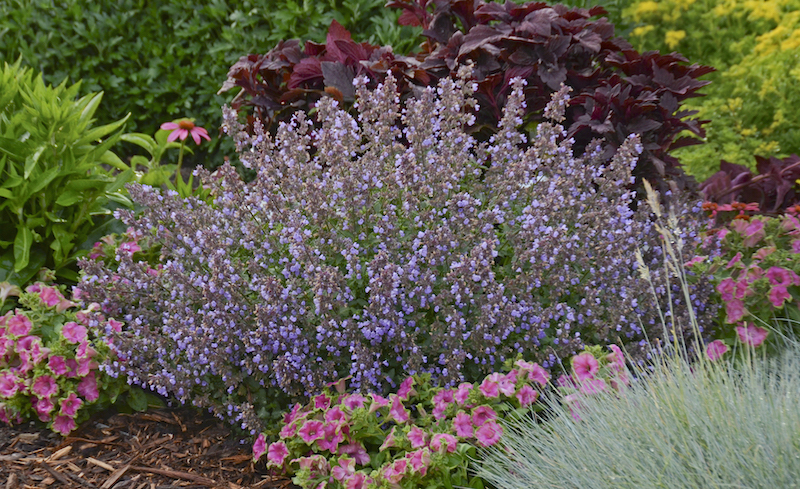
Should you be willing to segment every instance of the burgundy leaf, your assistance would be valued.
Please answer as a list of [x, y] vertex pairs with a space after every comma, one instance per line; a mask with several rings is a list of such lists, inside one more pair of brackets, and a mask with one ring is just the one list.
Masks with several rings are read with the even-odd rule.
[[355, 73], [352, 67], [340, 63], [328, 61], [323, 61], [321, 64], [321, 69], [324, 79], [325, 87], [335, 87], [342, 95], [344, 100], [350, 102], [355, 101], [355, 88], [353, 84]]

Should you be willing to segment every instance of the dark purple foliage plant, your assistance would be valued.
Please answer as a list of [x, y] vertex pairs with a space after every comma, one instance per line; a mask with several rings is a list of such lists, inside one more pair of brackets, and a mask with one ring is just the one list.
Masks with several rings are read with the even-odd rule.
[[[384, 393], [409, 374], [429, 373], [442, 385], [481, 378], [518, 354], [552, 368], [587, 344], [623, 343], [637, 359], [646, 354], [645, 333], [653, 339], [663, 331], [650, 297], [650, 285], [639, 280], [635, 256], [637, 246], [654, 258], [658, 243], [645, 203], [632, 212], [631, 172], [642, 149], [639, 137], [629, 136], [606, 165], [598, 141], [587, 155], [576, 156], [562, 123], [570, 89], [557, 90], [532, 141], [518, 129], [525, 111], [524, 80], [514, 80], [497, 132], [487, 143], [478, 143], [466, 130], [474, 123], [475, 87], [466, 69], [454, 80], [448, 77], [402, 103], [392, 75], [369, 91], [365, 77], [355, 78], [355, 115], [341, 109], [334, 97], [322, 97], [316, 107], [317, 127], [302, 110], [280, 125], [274, 138], [256, 121], [253, 135], [245, 131], [232, 109], [224, 108], [225, 131], [235, 140], [242, 164], [258, 172], [255, 181], [246, 185], [228, 164], [213, 174], [198, 170], [214, 199], [209, 203], [133, 184], [129, 192], [143, 213], [119, 212], [119, 218], [142, 234], [141, 248], [160, 249], [159, 265], [118, 253], [118, 266], [109, 268], [100, 261], [83, 261], [82, 292], [129, 326], [116, 340], [122, 360], [106, 368], [161, 393], [214, 410], [219, 416], [237, 420], [248, 430], [264, 429], [261, 421], [293, 399], [307, 398], [329, 383], [348, 376], [354, 389]], [[698, 291], [697, 306], [706, 304]]]

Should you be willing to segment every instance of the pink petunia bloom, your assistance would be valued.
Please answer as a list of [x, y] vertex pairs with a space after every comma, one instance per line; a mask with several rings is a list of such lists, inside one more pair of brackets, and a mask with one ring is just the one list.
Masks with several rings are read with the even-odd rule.
[[161, 124], [160, 128], [163, 130], [172, 131], [167, 138], [168, 143], [178, 140], [184, 141], [190, 134], [197, 145], [201, 144], [201, 138], [211, 141], [207, 132], [204, 128], [197, 126], [191, 121], [186, 119], [183, 119], [176, 122], [169, 122]]
[[266, 438], [264, 434], [260, 433], [254, 443], [252, 448], [253, 454], [253, 459], [255, 463], [265, 454], [267, 450], [266, 443]]
[[716, 288], [720, 295], [722, 300], [727, 302], [728, 301], [733, 300], [734, 296], [735, 284], [735, 280], [729, 277], [724, 279], [718, 284]]
[[709, 359], [713, 361], [717, 360], [724, 354], [728, 351], [727, 345], [720, 340], [715, 340], [707, 345], [706, 349], [706, 353]]
[[406, 454], [406, 457], [409, 461], [411, 472], [419, 474], [423, 476], [426, 474], [431, 461], [430, 452], [428, 448], [423, 448]]
[[437, 433], [431, 438], [430, 447], [434, 452], [449, 453], [454, 453], [457, 447], [458, 441], [453, 435], [445, 433]]
[[538, 399], [539, 393], [533, 389], [530, 385], [525, 385], [517, 392], [516, 396], [520, 404], [520, 405], [524, 407], [534, 403]]
[[774, 308], [781, 308], [786, 301], [790, 301], [791, 303], [792, 298], [791, 294], [789, 294], [786, 287], [776, 285], [771, 288], [768, 294], [769, 299]]
[[119, 333], [122, 329], [123, 323], [112, 318], [107, 321], [107, 326], [109, 326], [112, 331]]
[[41, 337], [30, 335], [19, 339], [17, 342], [17, 351], [20, 356], [25, 356], [33, 365], [38, 364], [44, 360], [48, 355], [50, 351], [49, 349], [43, 347]]
[[118, 252], [121, 252], [127, 255], [132, 255], [137, 252], [141, 251], [141, 247], [135, 242], [125, 242], [121, 243], [118, 249]]
[[603, 379], [594, 378], [590, 379], [587, 379], [581, 383], [580, 388], [580, 392], [587, 395], [594, 394], [605, 391], [606, 387], [607, 387], [605, 382]]
[[706, 256], [696, 256], [691, 259], [688, 262], [684, 263], [684, 267], [689, 268], [698, 263], [702, 263], [708, 257]]
[[459, 411], [456, 415], [453, 421], [454, 430], [457, 436], [463, 438], [468, 438], [472, 437], [474, 432], [472, 423], [472, 419], [469, 415], [462, 411]]
[[769, 334], [769, 330], [755, 326], [751, 323], [746, 323], [745, 326], [737, 326], [736, 331], [740, 341], [750, 346], [757, 347], [762, 344]]
[[391, 470], [392, 475], [386, 478], [390, 482], [396, 484], [400, 482], [407, 471], [409, 467], [407, 458], [397, 460], [389, 466]]
[[378, 409], [389, 406], [389, 400], [380, 395], [373, 393], [370, 394], [371, 402], [369, 412], [370, 414], [376, 412]]
[[290, 463], [298, 462], [300, 469], [306, 469], [310, 471], [310, 476], [313, 478], [323, 475], [328, 474], [330, 470], [329, 463], [324, 456], [317, 454], [306, 457], [300, 457], [300, 458], [291, 460]]
[[492, 446], [499, 441], [503, 432], [502, 428], [495, 420], [490, 420], [475, 430], [475, 436], [479, 444], [484, 447]]
[[82, 358], [78, 360], [78, 366], [76, 370], [78, 377], [84, 377], [89, 374], [90, 371], [97, 369], [99, 365], [90, 358]]
[[752, 219], [745, 228], [743, 234], [745, 237], [743, 244], [746, 247], [753, 247], [765, 237], [764, 222], [759, 219]]
[[741, 263], [742, 256], [743, 256], [741, 252], [737, 252], [734, 256], [725, 266], [726, 269], [729, 269], [735, 266], [736, 264]]
[[362, 408], [365, 406], [366, 398], [359, 394], [352, 394], [345, 397], [341, 402], [348, 410], [352, 411], [358, 408]]
[[792, 241], [792, 252], [796, 254], [800, 254], [800, 239], [796, 239]]
[[284, 415], [283, 419], [283, 423], [288, 425], [300, 417], [300, 412], [303, 406], [302, 404], [296, 403], [290, 411]]
[[476, 427], [482, 426], [484, 424], [489, 421], [497, 419], [497, 414], [490, 406], [486, 405], [482, 405], [474, 409], [472, 413], [472, 424]]
[[54, 378], [49, 375], [42, 375], [36, 378], [35, 378], [31, 387], [31, 392], [39, 398], [47, 398], [55, 395], [58, 391], [58, 386]]
[[368, 482], [367, 477], [363, 472], [357, 472], [348, 477], [345, 481], [345, 489], [363, 489]]
[[61, 301], [65, 299], [61, 293], [56, 289], [52, 287], [42, 287], [39, 293], [40, 297], [44, 303], [47, 307], [52, 307], [58, 305]]
[[77, 348], [75, 352], [76, 357], [78, 360], [92, 358], [98, 354], [91, 346], [87, 340], [80, 343]]
[[298, 433], [303, 441], [310, 446], [315, 441], [323, 437], [324, 433], [324, 426], [321, 421], [313, 420], [307, 420], [300, 429]]
[[20, 380], [13, 372], [5, 371], [0, 373], [0, 397], [9, 398], [13, 397], [20, 389]]
[[78, 369], [78, 364], [76, 360], [68, 357], [65, 361], [68, 371], [65, 376], [68, 378], [74, 378], [78, 377], [77, 371]]
[[60, 414], [67, 416], [74, 417], [81, 406], [83, 402], [75, 393], [71, 393], [68, 397], [61, 400], [60, 403]]
[[619, 346], [614, 344], [610, 344], [607, 348], [613, 352], [606, 357], [615, 370], [617, 370], [625, 367], [625, 358], [623, 353]]
[[330, 407], [331, 403], [331, 398], [324, 394], [314, 396], [313, 400], [313, 404], [315, 409], [326, 410]]
[[93, 402], [99, 398], [99, 392], [95, 374], [95, 372], [90, 372], [87, 376], [83, 377], [78, 384], [76, 389], [79, 395], [80, 395], [88, 402]]
[[52, 427], [53, 431], [60, 433], [65, 436], [75, 429], [76, 425], [75, 421], [72, 417], [66, 416], [57, 416], [54, 421]]
[[79, 343], [87, 339], [87, 331], [86, 327], [79, 324], [71, 321], [64, 324], [62, 328], [61, 333], [65, 339], [71, 343]]
[[393, 394], [389, 397], [392, 398], [392, 402], [391, 406], [389, 410], [389, 414], [388, 419], [392, 419], [398, 423], [401, 424], [408, 422], [409, 418], [409, 413], [402, 403], [399, 397]]
[[427, 436], [424, 430], [418, 427], [412, 427], [407, 436], [407, 437], [411, 443], [412, 448], [419, 448], [425, 446], [427, 443]]
[[339, 444], [343, 442], [345, 437], [342, 428], [344, 424], [338, 423], [326, 423], [323, 428], [323, 436], [316, 441], [317, 445], [320, 449], [329, 451], [333, 453], [337, 451]]
[[344, 422], [347, 421], [347, 416], [337, 405], [327, 411], [324, 416], [325, 421], [328, 423]]
[[768, 247], [763, 247], [758, 250], [752, 255], [752, 259], [758, 261], [764, 260], [768, 256], [778, 250], [775, 246], [770, 246]]
[[339, 453], [344, 455], [348, 455], [352, 457], [358, 465], [367, 465], [370, 461], [370, 457], [362, 443], [354, 442], [349, 444], [343, 445], [339, 448]]
[[277, 441], [277, 442], [270, 444], [267, 454], [267, 462], [268, 466], [281, 467], [283, 464], [289, 453], [288, 449], [283, 441]]
[[466, 402], [470, 393], [474, 386], [470, 383], [460, 383], [454, 395], [454, 400], [460, 405], [464, 405]]
[[589, 352], [584, 352], [572, 358], [572, 365], [573, 371], [579, 381], [583, 381], [594, 377], [599, 372], [599, 363], [595, 357]]
[[397, 392], [398, 397], [403, 400], [407, 400], [409, 396], [413, 396], [417, 394], [417, 393], [413, 388], [415, 381], [413, 377], [407, 377], [401, 384]]
[[391, 431], [385, 438], [383, 443], [379, 448], [379, 453], [391, 447], [396, 446], [396, 432], [397, 426], [393, 426]]
[[579, 401], [579, 394], [575, 393], [576, 394], [571, 394], [564, 397], [564, 401], [565, 401], [570, 410], [570, 414], [575, 421], [582, 421], [578, 413], [581, 407]]
[[285, 424], [282, 428], [279, 433], [280, 438], [287, 439], [295, 437], [298, 431], [300, 424], [299, 422], [293, 422], [289, 424]]
[[508, 397], [513, 396], [516, 390], [516, 375], [513, 376], [507, 375], [498, 380], [498, 389], [501, 394]]
[[480, 392], [487, 398], [497, 398], [500, 394], [498, 382], [494, 378], [494, 373], [483, 380], [479, 387]]
[[29, 334], [33, 325], [30, 319], [18, 310], [15, 314], [7, 319], [6, 324], [7, 334], [12, 336], [21, 337]]
[[32, 406], [37, 414], [38, 419], [43, 422], [47, 422], [51, 420], [51, 415], [55, 407], [50, 397], [41, 399], [32, 398]]
[[332, 467], [331, 472], [331, 476], [336, 480], [342, 482], [351, 475], [355, 473], [355, 461], [348, 457], [341, 457], [338, 461], [338, 465]]
[[786, 287], [793, 285], [800, 285], [800, 277], [793, 271], [785, 268], [772, 266], [767, 270], [766, 275], [771, 285], [775, 286], [776, 285]]
[[562, 373], [557, 380], [557, 385], [560, 387], [576, 388], [577, 387], [574, 381], [570, 376], [563, 374]]
[[740, 321], [744, 316], [745, 311], [743, 301], [736, 299], [734, 299], [726, 302], [726, 322], [732, 324]]
[[455, 398], [455, 392], [451, 389], [442, 389], [437, 392], [433, 397], [433, 401], [434, 405], [448, 405], [454, 402]]

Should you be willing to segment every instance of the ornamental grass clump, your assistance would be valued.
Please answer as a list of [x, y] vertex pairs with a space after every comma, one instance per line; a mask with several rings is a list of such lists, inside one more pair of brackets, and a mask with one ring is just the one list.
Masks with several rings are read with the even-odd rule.
[[[310, 397], [334, 380], [351, 375], [351, 387], [385, 394], [408, 375], [428, 373], [440, 386], [478, 380], [518, 354], [549, 368], [587, 344], [623, 343], [638, 359], [645, 355], [644, 335], [657, 336], [661, 330], [645, 331], [656, 318], [645, 299], [649, 286], [638, 279], [634, 250], [657, 240], [644, 203], [632, 212], [634, 194], [626, 189], [641, 146], [637, 137], [630, 136], [610, 163], [598, 151], [582, 156], [573, 155], [562, 122], [569, 89], [558, 91], [546, 112], [552, 122], [541, 123], [529, 149], [521, 149], [528, 138], [517, 130], [524, 110], [523, 81], [516, 80], [496, 136], [480, 145], [465, 131], [474, 118], [473, 84], [462, 78], [444, 80], [401, 105], [392, 77], [371, 92], [364, 77], [356, 79], [357, 117], [340, 109], [334, 98], [323, 98], [315, 108], [319, 129], [300, 111], [272, 137], [256, 123], [254, 136], [246, 133], [232, 110], [226, 108], [224, 130], [234, 138], [242, 163], [258, 172], [255, 181], [246, 185], [228, 165], [211, 175], [198, 169], [214, 200], [209, 203], [138, 185], [129, 186], [132, 199], [143, 208], [140, 215], [120, 211], [119, 218], [141, 235], [140, 248], [160, 252], [159, 261], [119, 250], [113, 267], [102, 261], [83, 261], [82, 292], [129, 326], [116, 340], [122, 359], [106, 368], [158, 392], [203, 406], [254, 431], [292, 401]], [[703, 284], [696, 285], [696, 306], [705, 305]]]

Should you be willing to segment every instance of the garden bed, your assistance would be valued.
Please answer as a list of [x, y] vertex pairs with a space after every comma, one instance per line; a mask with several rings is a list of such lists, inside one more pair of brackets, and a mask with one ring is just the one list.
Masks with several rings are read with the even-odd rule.
[[251, 446], [239, 444], [228, 425], [208, 415], [200, 415], [186, 408], [163, 408], [130, 415], [101, 413], [64, 438], [38, 425], [30, 424], [0, 429], [0, 487], [11, 488], [83, 487], [108, 489], [183, 488], [253, 488], [274, 489], [294, 487], [289, 479], [272, 477], [252, 463]]

